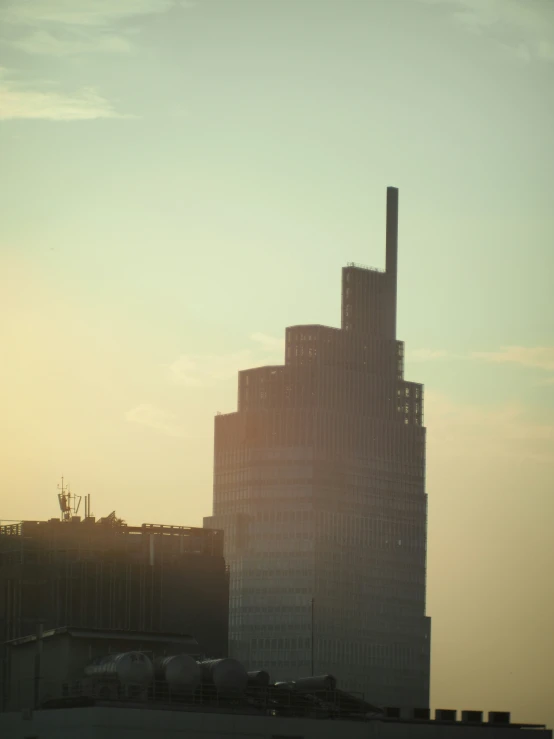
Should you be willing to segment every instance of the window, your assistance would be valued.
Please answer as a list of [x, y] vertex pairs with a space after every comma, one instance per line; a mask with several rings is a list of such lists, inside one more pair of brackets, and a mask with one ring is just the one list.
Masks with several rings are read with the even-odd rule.
[[406, 387], [405, 390], [405, 396], [408, 397], [410, 396], [410, 391], [408, 387]]

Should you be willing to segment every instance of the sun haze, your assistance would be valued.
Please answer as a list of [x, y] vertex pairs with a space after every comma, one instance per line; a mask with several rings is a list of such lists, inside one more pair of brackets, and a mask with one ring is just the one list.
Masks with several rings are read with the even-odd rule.
[[5, 0], [0, 17], [0, 182], [3, 206], [0, 247], [2, 445], [0, 518], [45, 519], [56, 515], [56, 484], [63, 473], [76, 493], [91, 494], [93, 512], [102, 517], [114, 509], [127, 521], [199, 525], [212, 506], [213, 416], [236, 409], [237, 370], [283, 361], [286, 325], [340, 322], [340, 268], [350, 261], [384, 267], [384, 190], [388, 184], [400, 188], [398, 337], [406, 342], [406, 376], [425, 384], [429, 512], [427, 613], [432, 617], [431, 705], [511, 712], [514, 720], [554, 723], [553, 570], [554, 389], [553, 252], [554, 8], [541, 0], [294, 0], [103, 1]]

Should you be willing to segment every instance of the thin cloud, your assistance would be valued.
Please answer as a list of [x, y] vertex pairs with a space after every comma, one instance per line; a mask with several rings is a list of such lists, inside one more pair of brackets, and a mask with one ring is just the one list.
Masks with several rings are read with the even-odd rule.
[[421, 362], [427, 361], [431, 361], [444, 358], [448, 356], [447, 351], [443, 350], [437, 350], [422, 348], [408, 351], [406, 355], [407, 359], [409, 360]]
[[284, 351], [285, 343], [283, 338], [274, 337], [264, 333], [256, 332], [250, 336], [251, 339], [259, 344], [262, 349], [272, 352]]
[[509, 346], [503, 347], [498, 351], [490, 352], [473, 352], [471, 357], [489, 362], [518, 364], [522, 366], [554, 371], [554, 347], [534, 347]]
[[96, 37], [83, 34], [59, 35], [46, 30], [39, 30], [10, 41], [10, 45], [29, 54], [46, 55], [57, 57], [62, 57], [90, 53], [129, 53], [133, 47], [129, 39], [123, 36], [103, 34]]
[[[473, 360], [502, 364], [512, 364], [530, 368], [535, 368], [554, 372], [554, 347], [537, 347], [505, 346], [496, 351], [482, 352], [471, 352], [467, 354], [453, 354], [445, 350], [424, 348], [407, 351], [406, 356], [407, 360], [417, 362], [426, 362], [444, 359]], [[548, 378], [543, 384], [550, 384], [554, 382], [554, 378]]]
[[167, 366], [169, 376], [172, 383], [177, 385], [181, 385], [189, 387], [196, 387], [204, 385], [204, 380], [198, 367], [197, 361], [188, 355], [183, 355]]
[[527, 460], [541, 463], [554, 464], [554, 426], [533, 421], [521, 405], [479, 406], [456, 403], [445, 395], [428, 391], [426, 395], [425, 408], [425, 423], [429, 437], [429, 448], [431, 453], [445, 460], [455, 457], [457, 459], [501, 459], [515, 461]]
[[83, 26], [104, 27], [127, 18], [164, 13], [175, 7], [184, 7], [188, 5], [173, 0], [106, 0], [13, 0], [5, 5], [2, 15], [4, 23], [38, 26], [49, 23], [76, 26]]
[[28, 119], [58, 121], [71, 121], [126, 117], [115, 111], [110, 103], [93, 88], [84, 88], [73, 94], [66, 94], [50, 89], [43, 90], [30, 88], [21, 82], [5, 78], [0, 69], [0, 120]]
[[166, 367], [170, 380], [174, 384], [189, 387], [196, 387], [212, 385], [218, 382], [235, 378], [239, 370], [252, 366], [256, 366], [267, 363], [263, 360], [256, 360], [250, 350], [222, 355], [183, 355]]
[[184, 428], [175, 423], [175, 415], [161, 409], [156, 406], [147, 404], [142, 404], [125, 413], [125, 419], [130, 423], [136, 424], [150, 428], [165, 435], [178, 438], [183, 438], [185, 434]]
[[554, 63], [554, 4], [539, 0], [419, 0], [424, 3], [441, 6], [450, 9], [454, 20], [470, 32], [480, 35], [486, 35], [498, 45], [508, 50], [524, 62], [536, 60]]
[[164, 365], [167, 375], [171, 383], [187, 387], [197, 387], [210, 385], [231, 379], [236, 379], [239, 370], [273, 364], [282, 363], [284, 342], [274, 337], [260, 333], [253, 333], [250, 338], [258, 345], [255, 349], [246, 349], [241, 351], [218, 355], [210, 354], [190, 354], [182, 355], [169, 365]]
[[3, 39], [4, 43], [30, 54], [37, 54], [61, 57], [87, 53], [127, 53], [136, 48], [130, 36], [136, 36], [137, 26], [125, 27], [125, 22], [135, 22], [148, 16], [164, 14], [175, 8], [183, 9], [193, 7], [195, 3], [184, 0], [7, 0], [0, 18], [4, 27], [11, 26], [10, 31]]

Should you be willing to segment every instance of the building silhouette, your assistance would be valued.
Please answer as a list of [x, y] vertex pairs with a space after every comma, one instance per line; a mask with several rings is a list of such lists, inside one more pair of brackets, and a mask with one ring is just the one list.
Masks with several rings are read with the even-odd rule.
[[66, 510], [64, 520], [28, 521], [0, 526], [0, 707], [5, 690], [5, 642], [34, 634], [39, 624], [46, 630], [66, 626], [94, 629], [110, 629], [160, 632], [193, 633], [201, 644], [202, 652], [214, 657], [226, 656], [228, 649], [229, 574], [223, 556], [223, 532], [191, 527], [146, 524], [131, 527], [113, 514], [97, 521], [89, 515], [82, 519]]
[[342, 270], [342, 312], [340, 329], [319, 325], [302, 325], [286, 328], [285, 366], [266, 366], [239, 372], [238, 411], [215, 417], [213, 515], [204, 519], [204, 526], [225, 530], [225, 558], [231, 569], [229, 651], [250, 669], [267, 668], [277, 680], [329, 671], [338, 678], [346, 691], [362, 691], [368, 700], [382, 705], [429, 706], [430, 620], [425, 614], [427, 498], [425, 492], [425, 436], [422, 385], [403, 379], [404, 344], [396, 338], [398, 189], [387, 188], [386, 271], [350, 264]]
[[192, 635], [134, 631], [63, 627], [12, 640], [7, 644], [7, 688], [4, 705], [0, 709], [0, 737], [39, 737], [43, 739], [82, 736], [91, 739], [155, 739], [172, 736], [207, 739], [263, 737], [277, 739], [368, 739], [436, 739], [442, 737], [502, 739], [507, 737], [552, 739], [552, 732], [540, 724], [512, 722], [510, 712], [473, 710], [435, 709], [433, 717], [429, 708], [379, 707], [341, 689], [335, 678], [327, 674], [275, 685], [267, 671], [248, 672], [236, 659], [204, 660], [198, 641]]

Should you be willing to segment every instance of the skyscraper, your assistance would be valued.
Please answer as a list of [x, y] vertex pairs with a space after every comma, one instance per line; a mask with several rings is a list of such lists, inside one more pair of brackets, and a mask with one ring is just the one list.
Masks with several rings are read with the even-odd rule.
[[302, 325], [286, 328], [285, 364], [239, 371], [238, 412], [216, 416], [213, 515], [205, 519], [205, 526], [225, 529], [225, 554], [231, 569], [229, 649], [250, 668], [267, 667], [277, 680], [325, 671], [334, 674], [343, 689], [363, 692], [368, 700], [387, 705], [427, 707], [429, 702], [430, 620], [425, 614], [427, 498], [425, 492], [425, 436], [422, 385], [403, 379], [404, 344], [396, 339], [398, 189], [387, 188], [386, 271], [350, 264], [342, 270], [342, 312], [340, 329], [319, 325]]

